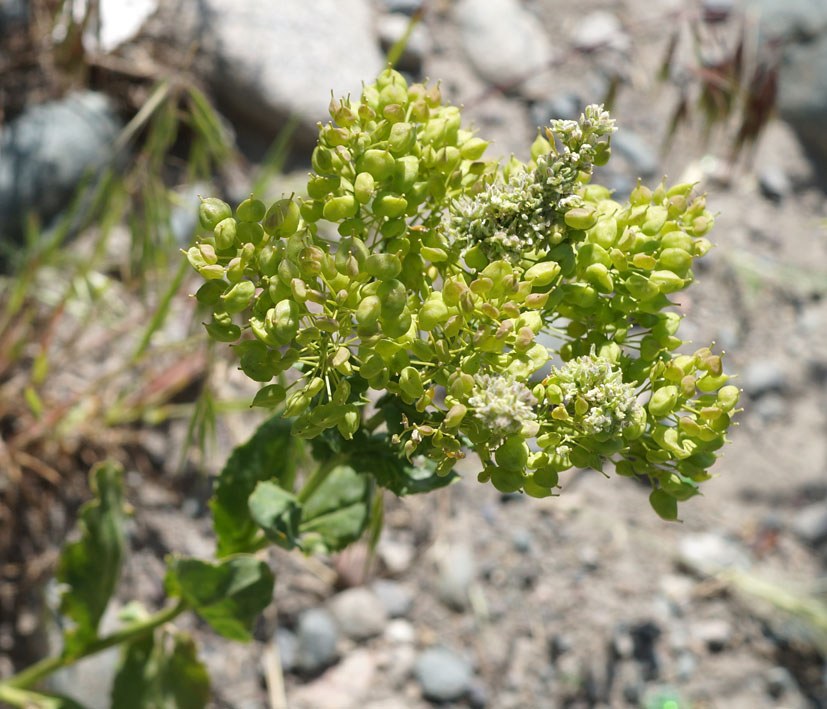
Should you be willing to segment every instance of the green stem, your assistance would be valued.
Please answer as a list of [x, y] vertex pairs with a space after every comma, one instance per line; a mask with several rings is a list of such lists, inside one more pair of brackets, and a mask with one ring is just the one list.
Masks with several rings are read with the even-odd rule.
[[172, 620], [186, 610], [188, 606], [185, 601], [181, 600], [179, 602], [142, 621], [131, 624], [107, 636], [98, 639], [85, 646], [79, 653], [70, 655], [60, 655], [47, 658], [36, 663], [0, 683], [0, 697], [11, 688], [20, 689], [32, 686], [59, 669], [72, 664], [85, 657], [102, 651], [109, 648], [138, 638], [151, 632], [156, 628]]
[[321, 485], [326, 479], [335, 467], [341, 464], [346, 460], [348, 456], [344, 454], [340, 454], [331, 457], [320, 465], [305, 482], [297, 495], [298, 502], [305, 503]]

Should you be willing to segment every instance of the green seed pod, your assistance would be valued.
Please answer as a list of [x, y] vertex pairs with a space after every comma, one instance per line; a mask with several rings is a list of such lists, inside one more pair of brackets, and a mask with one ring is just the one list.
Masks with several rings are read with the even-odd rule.
[[401, 370], [399, 378], [399, 384], [402, 392], [413, 399], [421, 397], [425, 392], [419, 371], [412, 366], [406, 366]]
[[497, 463], [503, 470], [510, 471], [516, 471], [522, 473], [525, 471], [529, 453], [529, 449], [524, 440], [521, 436], [515, 435], [507, 438], [501, 446], [499, 446], [495, 452], [495, 458]]
[[369, 172], [377, 181], [381, 181], [392, 176], [395, 164], [394, 158], [388, 150], [369, 149], [356, 160], [356, 167], [358, 172]]
[[298, 330], [299, 324], [299, 307], [297, 303], [291, 300], [286, 299], [279, 302], [267, 312], [268, 329], [279, 342], [286, 344], [293, 338]]
[[358, 409], [354, 406], [349, 406], [336, 424], [339, 432], [345, 440], [351, 440], [359, 428], [361, 421]]
[[249, 198], [241, 202], [237, 207], [236, 214], [239, 221], [246, 222], [259, 222], [265, 217], [266, 211], [266, 207], [263, 202], [254, 198], [252, 194]]
[[640, 227], [643, 234], [648, 236], [652, 236], [658, 233], [664, 225], [668, 217], [668, 210], [661, 206], [652, 205], [647, 210], [645, 214], [644, 220]]
[[586, 269], [585, 274], [586, 280], [594, 285], [600, 293], [611, 293], [614, 289], [614, 285], [613, 280], [606, 266], [600, 263], [594, 263]]
[[327, 221], [336, 222], [355, 217], [359, 210], [359, 204], [354, 196], [349, 194], [327, 198], [325, 202], [323, 210], [323, 216]]
[[678, 396], [678, 390], [676, 386], [672, 385], [667, 385], [660, 388], [653, 393], [648, 405], [649, 412], [656, 419], [660, 419], [670, 414], [673, 410], [677, 402]]
[[286, 395], [286, 390], [281, 384], [273, 384], [261, 388], [256, 394], [250, 406], [257, 407], [273, 408], [284, 400]]
[[270, 235], [285, 238], [291, 236], [297, 232], [299, 227], [301, 215], [299, 205], [292, 199], [283, 199], [274, 203], [267, 212], [262, 225], [265, 231]]
[[650, 189], [642, 185], [638, 181], [638, 186], [632, 190], [629, 200], [632, 205], [640, 205], [649, 204], [652, 200], [652, 193]]
[[537, 135], [530, 148], [531, 159], [536, 162], [541, 157], [549, 154], [552, 150], [552, 146], [548, 139], [543, 137], [540, 129], [538, 129]]
[[216, 247], [222, 251], [226, 251], [235, 247], [236, 243], [237, 227], [238, 225], [235, 219], [230, 217], [223, 220], [216, 225], [214, 231]]
[[396, 160], [394, 168], [394, 180], [393, 182], [394, 190], [400, 193], [406, 193], [411, 190], [419, 174], [419, 159], [411, 155], [406, 155]]
[[637, 476], [632, 465], [630, 461], [624, 459], [615, 463], [615, 471], [617, 475], [624, 477], [628, 477], [632, 478]]
[[554, 281], [560, 273], [561, 269], [559, 264], [553, 261], [548, 261], [534, 264], [525, 272], [524, 277], [530, 282], [533, 287], [539, 288], [548, 285]]
[[401, 261], [395, 254], [380, 253], [378, 254], [372, 254], [364, 261], [364, 270], [371, 276], [383, 281], [389, 281], [394, 280], [401, 271]]
[[657, 514], [663, 519], [667, 521], [673, 521], [677, 520], [677, 500], [661, 489], [653, 491], [649, 497], [650, 504]]
[[463, 160], [468, 160], [475, 161], [480, 159], [490, 143], [488, 142], [476, 137], [472, 137], [463, 143], [460, 147], [460, 155]]
[[232, 216], [232, 210], [229, 204], [217, 198], [209, 197], [211, 198], [202, 199], [199, 208], [199, 222], [201, 227], [208, 231], [212, 231], [221, 221]]
[[196, 299], [201, 305], [213, 306], [218, 303], [221, 295], [227, 288], [228, 284], [220, 280], [208, 280], [199, 288], [195, 294]]
[[[400, 155], [408, 153], [414, 145], [416, 138], [416, 128], [410, 123], [404, 122], [395, 122], [391, 129], [388, 140], [389, 151], [395, 155]], [[400, 120], [404, 120], [404, 110], [403, 112]]]
[[712, 392], [717, 390], [730, 379], [730, 375], [723, 374], [716, 376], [709, 374], [698, 380], [697, 385], [698, 389], [704, 392]]
[[692, 256], [684, 250], [679, 248], [666, 248], [660, 254], [658, 261], [658, 265], [663, 268], [676, 272], [681, 272], [691, 267], [692, 263]]
[[407, 303], [408, 294], [404, 284], [396, 279], [388, 281], [385, 281], [380, 284], [376, 293], [381, 303], [381, 315], [385, 318], [392, 318], [396, 317], [402, 313]]
[[685, 285], [685, 281], [670, 270], [657, 270], [652, 272], [649, 278], [651, 283], [657, 287], [660, 292], [666, 294], [679, 291], [683, 289]]
[[442, 300], [439, 293], [435, 293], [433, 297], [429, 298], [424, 304], [419, 312], [418, 322], [420, 329], [427, 331], [431, 331], [438, 325], [446, 321], [450, 315], [448, 308]]
[[457, 403], [453, 405], [446, 415], [443, 423], [446, 428], [457, 428], [461, 423], [467, 412], [467, 408], [462, 404]]
[[549, 489], [557, 486], [559, 482], [559, 475], [558, 470], [554, 467], [548, 466], [535, 470], [532, 476], [532, 479], [534, 483], [542, 488]]
[[375, 325], [380, 315], [382, 305], [380, 299], [375, 295], [371, 295], [362, 299], [355, 313], [355, 317], [357, 322], [361, 327], [366, 328], [371, 327]]
[[298, 391], [292, 394], [288, 399], [283, 414], [283, 416], [290, 418], [298, 416], [306, 410], [310, 404], [310, 398], [305, 393]]
[[375, 189], [375, 181], [373, 176], [368, 172], [360, 172], [356, 177], [354, 184], [354, 195], [358, 202], [365, 204], [369, 202], [373, 197]]
[[573, 208], [567, 211], [564, 216], [565, 223], [570, 228], [578, 230], [585, 230], [589, 229], [595, 225], [597, 221], [597, 215], [591, 206]]
[[255, 285], [250, 281], [240, 281], [234, 285], [225, 293], [221, 297], [226, 311], [231, 314], [240, 312], [247, 308], [251, 303], [255, 295]]
[[722, 387], [717, 394], [718, 407], [723, 411], [728, 413], [734, 409], [738, 402], [740, 393], [737, 387], [730, 385]]
[[210, 323], [203, 323], [210, 337], [216, 341], [228, 343], [235, 342], [241, 335], [241, 328], [229, 321], [220, 322], [216, 320]]
[[408, 204], [405, 198], [389, 192], [379, 192], [373, 200], [372, 209], [373, 213], [380, 217], [394, 218], [399, 217], [404, 214]]
[[512, 493], [521, 489], [527, 479], [521, 471], [506, 470], [501, 468], [488, 468], [483, 472], [489, 476], [492, 483], [497, 490], [503, 493]]

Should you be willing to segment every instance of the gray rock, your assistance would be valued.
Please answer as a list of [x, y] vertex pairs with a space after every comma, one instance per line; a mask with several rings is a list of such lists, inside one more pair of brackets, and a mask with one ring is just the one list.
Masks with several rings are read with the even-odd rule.
[[786, 173], [779, 167], [775, 165], [768, 165], [760, 170], [758, 175], [759, 185], [762, 194], [771, 201], [780, 202], [792, 192], [792, 184]]
[[275, 641], [278, 648], [280, 661], [283, 671], [288, 672], [292, 671], [296, 666], [298, 646], [298, 641], [296, 635], [286, 628], [279, 627], [276, 631], [275, 636]]
[[395, 13], [405, 13], [403, 14], [411, 15], [422, 7], [424, 0], [383, 0], [384, 7], [388, 12]]
[[796, 511], [795, 517], [791, 526], [794, 533], [803, 541], [813, 546], [817, 546], [827, 539], [827, 503], [820, 502]]
[[441, 600], [447, 605], [456, 610], [464, 610], [468, 603], [468, 591], [476, 573], [475, 563], [471, 549], [467, 545], [458, 544], [451, 547], [441, 560], [439, 566], [439, 575], [436, 583], [437, 591]]
[[27, 23], [28, 19], [28, 9], [26, 0], [0, 0], [0, 30], [6, 32], [23, 25]]
[[96, 92], [71, 93], [61, 100], [32, 107], [9, 123], [0, 135], [0, 235], [7, 239], [19, 239], [27, 213], [34, 212], [45, 222], [53, 217], [69, 202], [84, 175], [99, 169], [113, 157], [113, 144], [122, 124], [108, 97]]
[[297, 627], [296, 669], [307, 674], [316, 674], [336, 661], [338, 657], [338, 648], [339, 632], [334, 618], [327, 610], [320, 608], [306, 610], [299, 616]]
[[412, 543], [405, 540], [387, 538], [384, 534], [377, 547], [377, 554], [388, 570], [393, 574], [399, 574], [407, 570], [410, 566], [415, 556], [415, 549]]
[[355, 640], [363, 640], [380, 634], [384, 629], [388, 619], [388, 615], [378, 596], [368, 588], [360, 587], [346, 590], [333, 597], [330, 602], [330, 609], [342, 630], [347, 636]]
[[428, 699], [440, 702], [457, 701], [469, 691], [472, 679], [472, 673], [469, 665], [463, 658], [444, 648], [438, 647], [426, 650], [418, 658], [414, 667], [414, 675], [421, 687], [424, 696]]
[[377, 579], [371, 584], [371, 588], [385, 609], [389, 617], [394, 618], [406, 616], [410, 611], [413, 604], [413, 592], [401, 583], [387, 579]]
[[329, 120], [327, 109], [332, 89], [336, 96], [360, 95], [362, 81], [371, 82], [385, 65], [373, 30], [373, 8], [370, 0], [315, 0], [311, 2], [260, 2], [256, 0], [202, 0], [197, 3], [178, 0], [166, 3], [144, 31], [160, 44], [174, 42], [176, 46], [186, 46], [197, 39], [202, 59], [197, 65], [231, 117], [242, 121], [259, 132], [262, 138], [271, 139], [292, 115], [300, 121], [300, 130], [296, 137], [306, 141], [316, 136], [315, 122]]
[[530, 552], [532, 544], [532, 537], [529, 531], [523, 528], [517, 528], [512, 531], [511, 538], [512, 545], [515, 550], [516, 551], [524, 554]]
[[571, 39], [575, 47], [581, 50], [588, 51], [600, 49], [612, 49], [623, 52], [628, 51], [630, 44], [630, 40], [617, 16], [613, 13], [606, 10], [599, 10], [588, 13], [579, 20], [572, 32]]
[[759, 417], [763, 423], [768, 423], [783, 418], [786, 412], [787, 405], [785, 398], [780, 394], [775, 392], [771, 392], [763, 396], [750, 407], [750, 411]]
[[[552, 58], [551, 45], [539, 20], [517, 0], [459, 0], [455, 7], [455, 14], [462, 44], [474, 68], [481, 77], [493, 84], [509, 87], [517, 80], [527, 77], [547, 64]], [[540, 97], [545, 92], [548, 82], [537, 77], [514, 88], [525, 95]]]
[[632, 171], [636, 177], [650, 177], [656, 174], [659, 168], [659, 161], [656, 151], [645, 137], [631, 130], [621, 128], [612, 138], [612, 148], [619, 155], [623, 156], [630, 165]]
[[[415, 25], [407, 41], [403, 52], [398, 61], [397, 66], [399, 70], [417, 73], [421, 71], [423, 62], [431, 48], [431, 38], [425, 25], [420, 22]], [[407, 15], [399, 13], [393, 13], [381, 17], [377, 24], [377, 30], [382, 48], [387, 52], [406, 32], [410, 19]]]
[[744, 388], [749, 395], [756, 398], [773, 391], [779, 392], [787, 388], [787, 375], [785, 367], [778, 361], [765, 359], [755, 359], [750, 362], [743, 374]]
[[699, 619], [692, 623], [690, 632], [696, 641], [706, 646], [706, 648], [712, 652], [720, 652], [728, 645], [733, 635], [733, 629], [731, 623], [724, 619]]
[[692, 677], [698, 664], [695, 656], [691, 652], [683, 651], [677, 655], [675, 662], [675, 672], [676, 676], [680, 682], [688, 682]]
[[787, 668], [780, 666], [776, 666], [767, 671], [765, 678], [767, 693], [773, 698], [778, 699], [790, 692], [795, 690], [797, 684], [795, 679]]
[[681, 562], [696, 572], [703, 574], [714, 574], [727, 568], [746, 569], [751, 565], [748, 557], [740, 545], [714, 532], [705, 532], [696, 534], [684, 535], [679, 544], [679, 553]]

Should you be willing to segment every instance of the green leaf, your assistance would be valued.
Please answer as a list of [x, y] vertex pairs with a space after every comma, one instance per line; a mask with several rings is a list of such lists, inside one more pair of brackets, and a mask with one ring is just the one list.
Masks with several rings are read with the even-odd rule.
[[65, 545], [58, 564], [57, 579], [68, 586], [61, 597], [61, 612], [75, 622], [74, 627], [66, 631], [64, 653], [71, 655], [96, 638], [99, 621], [117, 584], [125, 551], [123, 469], [117, 463], [107, 462], [94, 467], [90, 474], [90, 484], [96, 498], [82, 507], [79, 516], [81, 540]]
[[181, 597], [206, 621], [219, 633], [231, 639], [242, 641], [250, 641], [252, 625], [259, 613], [270, 603], [273, 594], [274, 578], [267, 565], [249, 555], [239, 555], [213, 563], [190, 558], [170, 558], [166, 581], [168, 595]]
[[335, 467], [321, 485], [317, 488], [304, 505], [300, 527], [301, 534], [312, 535], [316, 539], [303, 540], [316, 551], [337, 551], [359, 538], [369, 519], [370, 503], [372, 488], [370, 478], [360, 474], [349, 464]]
[[218, 477], [214, 498], [211, 503], [215, 530], [218, 538], [218, 556], [221, 557], [236, 553], [253, 551], [261, 546], [260, 530], [251, 515], [248, 500], [260, 481], [276, 481], [283, 488], [292, 489], [296, 460], [300, 452], [300, 442], [290, 436], [291, 422], [277, 415], [263, 423], [249, 440], [235, 449]]
[[295, 495], [279, 487], [276, 483], [269, 481], [258, 482], [253, 494], [249, 497], [249, 507], [252, 517], [259, 526], [263, 528], [268, 537], [280, 546], [290, 549], [300, 545], [298, 538], [300, 521], [302, 516], [302, 507]]
[[167, 709], [203, 709], [209, 700], [210, 686], [206, 668], [197, 658], [195, 644], [189, 636], [183, 633], [176, 633], [170, 638], [163, 632], [158, 643], [154, 634], [149, 634], [128, 644], [113, 684], [111, 706], [121, 709], [145, 709], [149, 707], [163, 707]]

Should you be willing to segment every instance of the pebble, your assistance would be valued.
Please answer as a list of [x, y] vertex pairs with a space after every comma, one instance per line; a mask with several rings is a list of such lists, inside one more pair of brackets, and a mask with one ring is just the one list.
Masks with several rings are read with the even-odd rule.
[[86, 173], [101, 168], [113, 157], [113, 145], [122, 124], [110, 99], [102, 93], [87, 91], [72, 93], [63, 99], [31, 107], [13, 120], [0, 133], [0, 241], [20, 240], [26, 213], [34, 212], [46, 222], [57, 214], [69, 201]]
[[415, 642], [416, 638], [416, 631], [413, 625], [408, 621], [397, 617], [389, 622], [385, 630], [384, 637], [394, 644], [411, 644]]
[[465, 660], [446, 648], [436, 647], [424, 651], [417, 659], [414, 669], [414, 675], [422, 690], [423, 695], [428, 699], [439, 702], [456, 701], [465, 695], [471, 687], [472, 675], [470, 666]]
[[750, 563], [749, 559], [740, 545], [715, 532], [702, 533], [685, 535], [679, 542], [679, 553], [682, 562], [694, 571], [704, 574], [714, 574], [724, 569], [732, 568], [745, 569], [749, 567]]
[[339, 631], [334, 618], [329, 611], [322, 608], [314, 608], [304, 612], [299, 616], [297, 628], [296, 668], [307, 674], [315, 674], [335, 662], [338, 658], [338, 649]]
[[785, 390], [788, 385], [787, 372], [783, 364], [775, 360], [767, 359], [754, 359], [747, 366], [743, 375], [743, 385], [746, 392], [751, 396], [756, 398], [773, 391], [779, 392]]
[[659, 171], [659, 159], [657, 153], [650, 143], [649, 139], [632, 130], [623, 128], [612, 136], [612, 150], [622, 156], [630, 165], [631, 170], [635, 177], [651, 177]]
[[598, 10], [589, 13], [582, 17], [572, 31], [571, 38], [573, 45], [578, 49], [584, 51], [591, 51], [601, 49], [611, 49], [622, 52], [628, 51], [630, 44], [630, 40], [617, 16], [611, 12], [604, 10]]
[[820, 502], [796, 511], [791, 527], [793, 531], [801, 540], [814, 547], [818, 546], [827, 539], [827, 502]]
[[[419, 22], [414, 26], [396, 66], [399, 70], [417, 73], [421, 72], [424, 59], [431, 51], [431, 39], [426, 26]], [[387, 52], [397, 41], [401, 39], [407, 30], [410, 19], [407, 15], [399, 13], [392, 13], [380, 17], [377, 24], [377, 30], [382, 48]]]
[[327, 670], [324, 674], [308, 684], [299, 687], [291, 693], [290, 707], [304, 707], [315, 709], [351, 709], [355, 706], [360, 706], [376, 681], [377, 665], [375, 656], [368, 649], [358, 648], [348, 654], [340, 664]]
[[770, 669], [765, 675], [766, 687], [767, 693], [774, 698], [778, 699], [796, 688], [796, 681], [794, 677], [786, 667], [781, 666], [777, 666]]
[[476, 572], [475, 564], [472, 552], [469, 546], [462, 544], [456, 544], [450, 548], [440, 561], [436, 586], [439, 597], [445, 604], [454, 609], [460, 611], [467, 607], [469, 587], [474, 579]]
[[374, 593], [379, 599], [389, 617], [393, 618], [397, 618], [405, 616], [409, 613], [413, 604], [413, 593], [410, 589], [399, 582], [387, 579], [377, 579], [371, 584], [371, 588]]
[[[552, 57], [551, 45], [539, 20], [517, 0], [459, 0], [455, 6], [455, 15], [462, 44], [476, 72], [490, 83], [510, 88], [513, 82], [537, 71], [549, 63]], [[547, 93], [548, 77], [541, 77], [538, 72], [534, 77], [514, 88], [525, 95], [539, 97]]]
[[678, 654], [675, 663], [675, 672], [677, 679], [681, 682], [688, 682], [692, 677], [697, 666], [697, 660], [691, 652], [683, 651]]
[[422, 7], [424, 0], [383, 0], [383, 3], [386, 10], [391, 13], [403, 13], [409, 15], [411, 15]]
[[338, 594], [331, 599], [329, 605], [330, 609], [343, 632], [350, 638], [356, 640], [363, 640], [381, 634], [385, 628], [389, 616], [376, 593], [365, 587], [359, 587], [346, 590]]
[[477, 681], [473, 681], [470, 686], [467, 693], [467, 700], [472, 709], [483, 709], [489, 705], [490, 701], [489, 693], [483, 684]]
[[762, 194], [768, 199], [774, 202], [780, 202], [792, 192], [792, 184], [788, 176], [784, 170], [775, 165], [768, 165], [761, 169], [758, 175], [759, 186]]
[[414, 545], [406, 541], [389, 539], [382, 537], [377, 547], [377, 555], [387, 569], [392, 574], [400, 574], [407, 570], [411, 565], [415, 556], [415, 550]]
[[280, 627], [276, 630], [275, 637], [275, 641], [278, 649], [281, 666], [284, 672], [291, 672], [296, 666], [298, 646], [298, 641], [295, 634], [286, 628]]
[[512, 545], [515, 551], [519, 553], [526, 554], [531, 551], [532, 543], [532, 534], [526, 529], [522, 528], [518, 528], [512, 531], [511, 538]]
[[731, 641], [733, 634], [733, 629], [731, 623], [724, 619], [716, 619], [700, 619], [693, 622], [690, 631], [695, 641], [703, 644], [711, 652], [716, 653], [722, 651]]

